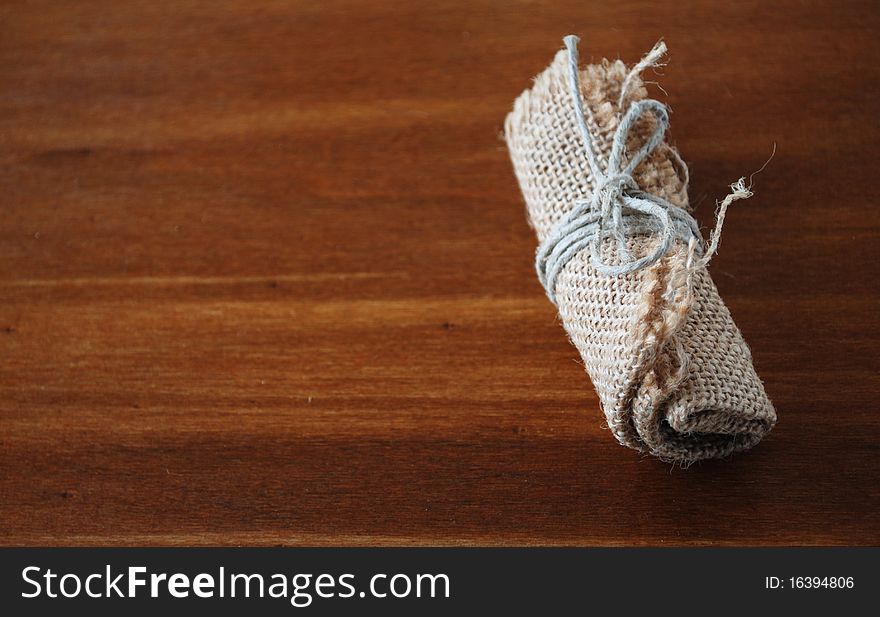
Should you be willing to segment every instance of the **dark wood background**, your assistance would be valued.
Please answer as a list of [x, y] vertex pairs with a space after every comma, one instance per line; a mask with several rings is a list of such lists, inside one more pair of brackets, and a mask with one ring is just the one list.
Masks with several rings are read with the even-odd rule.
[[[877, 544], [880, 540], [880, 421], [877, 161], [880, 109], [880, 12], [874, 2], [438, 2], [5, 2], [0, 19], [0, 544], [651, 544]], [[618, 56], [633, 63], [663, 35], [672, 53], [661, 80], [673, 109], [672, 136], [690, 165], [697, 216], [707, 227], [728, 183], [760, 167], [777, 141], [778, 153], [756, 182], [756, 197], [733, 207], [712, 273], [746, 338], [781, 419], [774, 433], [750, 454], [675, 470], [617, 445], [603, 424], [595, 393], [533, 273], [534, 240], [500, 133], [505, 112], [571, 33], [581, 34], [583, 59]]]

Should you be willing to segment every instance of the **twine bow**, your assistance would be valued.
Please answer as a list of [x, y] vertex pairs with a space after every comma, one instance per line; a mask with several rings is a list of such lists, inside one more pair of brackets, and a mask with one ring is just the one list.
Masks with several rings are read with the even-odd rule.
[[[591, 198], [575, 200], [572, 209], [554, 228], [537, 249], [536, 262], [538, 277], [554, 304], [556, 279], [567, 262], [583, 249], [589, 249], [591, 265], [602, 275], [613, 276], [634, 272], [656, 263], [671, 249], [677, 238], [689, 245], [688, 265], [694, 269], [705, 266], [716, 248], [725, 209], [733, 201], [751, 196], [742, 179], [732, 187], [734, 192], [725, 199], [719, 212], [719, 222], [705, 257], [695, 261], [694, 252], [702, 252], [702, 238], [697, 223], [689, 213], [660, 197], [641, 190], [633, 176], [634, 171], [663, 141], [669, 122], [667, 107], [655, 99], [645, 99], [633, 102], [621, 119], [614, 135], [606, 171], [601, 168], [586, 117], [580, 91], [577, 44], [579, 40], [575, 35], [564, 38], [569, 55], [569, 78], [572, 101], [594, 184]], [[648, 112], [657, 119], [654, 131], [640, 149], [626, 160], [624, 154], [627, 140], [635, 124]], [[655, 235], [659, 240], [653, 250], [640, 258], [630, 254], [626, 238], [641, 234]], [[600, 250], [608, 237], [616, 240], [619, 263], [611, 264], [603, 260]], [[659, 43], [647, 58], [654, 58], [662, 54], [666, 47]], [[647, 65], [643, 60], [632, 71], [640, 71]], [[624, 89], [632, 80], [632, 73], [624, 83]], [[625, 88], [619, 99], [623, 102], [626, 92]]]

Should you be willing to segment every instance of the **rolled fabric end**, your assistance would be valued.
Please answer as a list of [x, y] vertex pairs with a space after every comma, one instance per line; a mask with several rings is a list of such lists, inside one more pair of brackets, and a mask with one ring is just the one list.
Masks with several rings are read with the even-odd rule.
[[[776, 424], [776, 413], [754, 369], [750, 351], [705, 267], [693, 267], [696, 242], [677, 237], [658, 261], [638, 270], [615, 275], [599, 272], [588, 248], [575, 253], [561, 267], [548, 293], [555, 300], [564, 328], [581, 355], [598, 394], [610, 430], [621, 444], [685, 466], [702, 459], [721, 458], [753, 447]], [[597, 170], [617, 163], [613, 142], [621, 140], [618, 129], [628, 107], [648, 96], [641, 78], [618, 60], [589, 65], [579, 72], [579, 93], [584, 112], [579, 118], [571, 99], [571, 55], [562, 49], [550, 65], [516, 101], [505, 121], [505, 134], [514, 169], [526, 203], [529, 221], [540, 243], [557, 232], [560, 222], [569, 225], [573, 209], [590, 200], [607, 208], [608, 202], [593, 195], [607, 185], [608, 178], [597, 177]], [[664, 141], [655, 146], [630, 174], [641, 194], [688, 213], [688, 170], [676, 151]], [[643, 225], [632, 224], [626, 233], [596, 239], [604, 263], [617, 264], [655, 251], [660, 239]], [[657, 134], [657, 118], [645, 114], [626, 132], [625, 153], [637, 152]], [[592, 143], [585, 145], [584, 124]]]

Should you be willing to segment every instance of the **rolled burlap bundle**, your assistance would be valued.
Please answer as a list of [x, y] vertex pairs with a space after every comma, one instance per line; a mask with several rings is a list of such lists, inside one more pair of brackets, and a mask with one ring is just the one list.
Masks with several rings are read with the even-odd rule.
[[685, 466], [700, 459], [723, 457], [753, 447], [775, 424], [776, 414], [753, 367], [750, 352], [705, 267], [715, 250], [727, 205], [751, 195], [741, 179], [722, 203], [716, 228], [707, 247], [689, 211], [687, 167], [664, 138], [668, 119], [666, 107], [648, 97], [639, 73], [657, 62], [666, 50], [662, 43], [630, 70], [618, 59], [579, 69], [575, 36], [566, 38], [567, 47], [516, 101], [505, 122], [505, 135], [515, 170], [538, 241], [537, 271], [597, 390], [609, 428], [621, 444]]

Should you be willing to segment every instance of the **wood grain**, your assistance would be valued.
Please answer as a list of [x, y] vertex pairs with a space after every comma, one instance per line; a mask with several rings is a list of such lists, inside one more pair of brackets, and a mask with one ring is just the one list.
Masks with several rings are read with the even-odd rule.
[[[878, 411], [880, 215], [875, 192], [880, 109], [880, 17], [875, 3], [799, 2], [441, 2], [241, 2], [6, 2], [0, 10], [0, 120], [0, 544], [23, 544], [558, 544], [562, 545], [880, 544], [880, 415]], [[747, 339], [781, 422], [757, 450], [733, 459], [678, 470], [618, 446], [603, 425], [596, 395], [532, 271], [534, 241], [499, 130], [513, 99], [547, 63], [569, 32], [581, 34], [584, 60], [616, 55], [633, 62], [663, 35], [672, 53], [661, 80], [673, 111], [672, 136], [690, 165], [698, 219], [707, 224], [728, 183], [761, 166], [776, 141], [778, 154], [756, 181], [756, 197], [732, 209], [712, 274]]]

